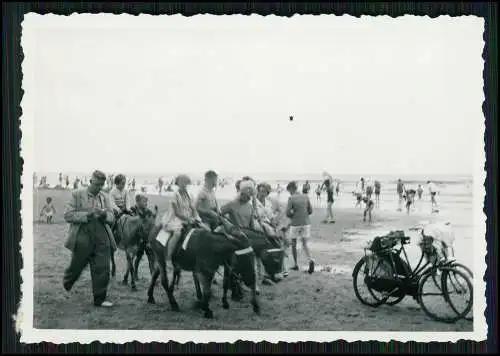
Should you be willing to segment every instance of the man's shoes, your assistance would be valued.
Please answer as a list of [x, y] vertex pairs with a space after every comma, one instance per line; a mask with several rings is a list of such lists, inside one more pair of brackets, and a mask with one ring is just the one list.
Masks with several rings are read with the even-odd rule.
[[70, 299], [72, 295], [73, 294], [69, 291], [65, 289], [63, 289], [63, 297], [66, 299]]
[[63, 286], [63, 291], [62, 289], [63, 297], [66, 299], [70, 299], [72, 295], [71, 290], [66, 288], [66, 286]]
[[293, 270], [296, 271], [300, 270], [299, 269], [299, 267], [298, 266], [294, 266], [290, 268]]
[[100, 307], [108, 308], [113, 306], [114, 304], [112, 302], [108, 301], [105, 301], [99, 304], [98, 303], [94, 303], [95, 306]]

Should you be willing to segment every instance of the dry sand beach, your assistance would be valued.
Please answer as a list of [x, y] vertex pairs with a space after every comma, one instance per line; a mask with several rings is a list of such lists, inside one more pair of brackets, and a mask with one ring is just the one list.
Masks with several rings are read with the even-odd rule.
[[[433, 321], [422, 311], [416, 301], [409, 297], [397, 306], [366, 307], [357, 300], [353, 290], [351, 273], [355, 264], [363, 255], [363, 248], [368, 240], [382, 232], [397, 229], [407, 229], [422, 222], [442, 218], [438, 215], [431, 216], [427, 201], [418, 202], [417, 210], [408, 216], [403, 212], [396, 212], [392, 203], [374, 211], [375, 221], [370, 224], [362, 222], [362, 209], [355, 209], [353, 197], [346, 193], [337, 200], [334, 211], [336, 224], [321, 224], [325, 211], [316, 204], [312, 218], [312, 237], [310, 246], [319, 270], [311, 275], [301, 271], [291, 271], [288, 277], [275, 286], [261, 286], [261, 300], [262, 312], [260, 316], [254, 315], [246, 297], [242, 302], [230, 302], [230, 310], [221, 309], [222, 288], [220, 283], [212, 287], [215, 319], [211, 320], [204, 319], [199, 311], [193, 308], [195, 291], [190, 273], [184, 272], [176, 294], [181, 308], [180, 314], [170, 311], [165, 291], [160, 287], [156, 288], [157, 305], [146, 304], [146, 291], [150, 278], [146, 258], [142, 261], [139, 273], [138, 292], [131, 292], [129, 287], [121, 284], [125, 268], [125, 257], [121, 250], [116, 254], [117, 274], [110, 284], [110, 298], [117, 303], [112, 309], [94, 308], [91, 303], [90, 274], [87, 268], [73, 289], [73, 300], [65, 300], [62, 293], [62, 275], [70, 259], [70, 252], [63, 247], [68, 227], [63, 218], [64, 207], [70, 195], [70, 191], [42, 189], [34, 192], [34, 216], [36, 220], [47, 195], [53, 197], [57, 212], [52, 226], [34, 221], [34, 327], [45, 329], [185, 329], [268, 330], [379, 331], [472, 331], [473, 323], [463, 319], [455, 324], [446, 324]], [[472, 267], [472, 219], [470, 211], [473, 202], [468, 202], [460, 210], [451, 213], [455, 205], [445, 206], [450, 212], [447, 216], [454, 226], [457, 237], [456, 256], [459, 260]], [[159, 207], [160, 213], [167, 209], [168, 197], [150, 195], [150, 203]], [[419, 255], [416, 237], [410, 234], [412, 242], [408, 249], [412, 263]], [[299, 260], [303, 256], [299, 248]]]

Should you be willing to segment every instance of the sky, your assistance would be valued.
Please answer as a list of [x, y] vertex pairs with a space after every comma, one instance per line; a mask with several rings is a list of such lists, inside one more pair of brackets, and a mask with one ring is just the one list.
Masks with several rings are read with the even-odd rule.
[[23, 23], [24, 81], [26, 96], [23, 119], [33, 124], [34, 170], [41, 172], [75, 172], [98, 170], [118, 172], [197, 172], [213, 169], [222, 172], [311, 173], [326, 170], [335, 174], [471, 174], [475, 167], [484, 163], [477, 158], [483, 147], [484, 118], [481, 109], [483, 98], [483, 20], [475, 17], [375, 17], [295, 16], [291, 18], [252, 16], [165, 16], [91, 15], [69, 16], [28, 15]]

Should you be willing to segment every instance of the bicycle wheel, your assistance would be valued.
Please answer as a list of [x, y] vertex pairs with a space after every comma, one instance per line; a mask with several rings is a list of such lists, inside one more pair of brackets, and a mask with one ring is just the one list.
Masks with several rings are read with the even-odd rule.
[[[396, 274], [405, 276], [409, 276], [411, 274], [411, 270], [407, 263], [398, 255], [392, 252], [392, 258], [394, 262], [394, 266], [396, 267]], [[399, 303], [404, 299], [406, 295], [398, 288], [392, 291], [392, 292], [388, 294], [385, 304], [393, 306]], [[392, 267], [393, 265], [389, 256], [383, 256], [383, 263], [391, 266], [392, 273], [395, 274]]]
[[[448, 267], [438, 267], [427, 272], [421, 277], [418, 288], [418, 293], [417, 298], [420, 305], [426, 314], [435, 320], [447, 323], [453, 323], [465, 317], [472, 307], [472, 285], [470, 281], [467, 277], [464, 272]], [[450, 297], [451, 287], [449, 286], [450, 280], [450, 271], [453, 271], [452, 276], [463, 281], [459, 284], [464, 288], [457, 294], [465, 296], [466, 302], [465, 307], [460, 309], [456, 301], [450, 303]], [[435, 282], [435, 275], [438, 275], [441, 281], [439, 289]], [[444, 314], [439, 316], [438, 312]]]
[[[471, 283], [473, 279], [473, 274], [471, 270], [466, 266], [460, 263], [454, 262], [447, 267], [462, 271], [467, 276], [471, 279]], [[442, 282], [434, 272], [432, 277], [434, 282], [438, 288], [441, 288]], [[452, 287], [459, 290], [464, 286], [460, 286], [460, 282], [454, 278], [453, 279]], [[473, 313], [472, 308], [467, 315], [463, 318], [469, 321], [473, 321]], [[450, 307], [454, 310], [459, 314], [459, 312], [455, 310], [454, 304], [450, 304]], [[454, 277], [454, 275], [449, 277], [451, 278]], [[453, 303], [452, 301], [449, 303]]]
[[[468, 277], [472, 275], [472, 273], [468, 274], [460, 270], [471, 271], [466, 267], [457, 263], [458, 266], [454, 266], [442, 276], [442, 285], [445, 298], [450, 306], [457, 315], [464, 315], [463, 318], [469, 321], [473, 321], [472, 305], [473, 307], [473, 288], [472, 283]], [[468, 287], [467, 282], [472, 286], [471, 291], [471, 295], [467, 296]], [[463, 313], [466, 308], [470, 308], [467, 312]], [[465, 306], [463, 303], [463, 299], [465, 299]], [[462, 280], [465, 276], [466, 280]], [[462, 274], [462, 275], [456, 273], [458, 272]]]
[[[395, 275], [407, 275], [401, 270], [405, 268], [405, 263], [398, 255], [393, 253], [392, 255], [392, 259], [387, 255], [377, 256], [375, 260], [375, 264], [372, 269], [372, 274], [380, 277], [384, 277], [389, 279], [393, 279]], [[405, 298], [405, 294], [400, 288], [396, 287], [389, 291], [379, 292], [368, 286], [370, 292], [374, 299], [381, 301], [385, 304], [392, 306], [398, 304]], [[395, 266], [396, 271], [393, 270]]]
[[[385, 303], [384, 301], [374, 297], [372, 293], [370, 288], [366, 285], [366, 279], [370, 272], [370, 266], [368, 265], [369, 257], [364, 257], [358, 261], [354, 268], [352, 276], [353, 276], [353, 285], [355, 294], [358, 299], [364, 304], [373, 307], [377, 307]], [[360, 288], [363, 286], [368, 289], [368, 296], [366, 297], [362, 296]], [[358, 281], [358, 277], [361, 277], [361, 281]]]
[[[364, 304], [377, 307], [383, 304], [394, 305], [400, 302], [404, 299], [405, 295], [396, 287], [390, 291], [382, 292], [377, 291], [366, 283], [367, 278], [371, 276], [385, 277], [386, 279], [391, 280], [394, 274], [392, 265], [388, 258], [371, 256], [364, 258], [358, 262], [353, 272], [353, 282], [356, 295], [360, 301]], [[367, 298], [362, 297], [360, 291], [360, 284], [358, 281], [359, 273], [362, 269], [363, 272], [361, 276], [363, 283], [371, 297], [371, 298], [365, 297]]]

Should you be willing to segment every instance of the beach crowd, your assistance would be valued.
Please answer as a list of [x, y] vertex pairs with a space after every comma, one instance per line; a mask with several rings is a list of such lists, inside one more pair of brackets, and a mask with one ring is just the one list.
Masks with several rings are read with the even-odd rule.
[[[297, 181], [290, 181], [284, 189], [289, 195], [285, 207], [278, 201], [283, 189], [279, 184], [274, 189], [266, 182], [259, 182], [248, 176], [238, 179], [235, 184], [236, 195], [233, 199], [219, 206], [215, 188], [229, 184], [226, 179], [221, 180], [215, 171], [209, 169], [204, 176], [204, 181], [196, 183], [202, 187], [195, 198], [186, 189], [193, 183], [189, 175], [181, 174], [171, 181], [166, 183], [160, 176], [157, 186], [160, 195], [163, 190], [173, 192], [170, 207], [156, 222], [157, 231], [168, 233], [168, 246], [171, 251], [176, 251], [188, 225], [214, 233], [220, 232], [220, 226], [231, 226], [256, 232], [276, 241], [286, 257], [291, 249], [291, 267], [287, 263], [288, 258], [283, 259], [281, 271], [271, 276], [262, 270], [262, 262], [255, 258], [255, 268], [258, 284], [271, 285], [287, 277], [290, 270], [299, 271], [297, 243], [300, 243], [308, 265], [307, 272], [311, 274], [315, 269], [315, 262], [308, 245], [311, 235], [311, 223], [310, 216], [314, 210], [310, 200], [311, 184], [306, 180], [300, 189]], [[74, 178], [71, 199], [66, 205], [64, 218], [70, 227], [65, 247], [72, 252], [70, 264], [65, 270], [63, 283], [65, 296], [70, 296], [72, 287], [86, 266], [90, 265], [94, 302], [95, 306], [109, 307], [114, 304], [106, 298], [110, 276], [110, 257], [119, 245], [115, 240], [117, 223], [123, 215], [144, 217], [152, 215], [148, 205], [148, 197], [143, 190], [132, 195], [130, 191], [136, 192], [136, 179], [128, 179], [124, 174], [106, 176], [103, 172], [95, 170], [89, 179]], [[360, 207], [364, 203], [363, 221], [372, 221], [372, 210], [380, 205], [381, 183], [376, 180], [372, 182], [361, 178], [352, 193], [355, 198], [355, 206]], [[340, 194], [340, 182], [325, 172], [321, 184], [317, 185], [314, 191], [317, 200], [321, 201], [322, 192], [326, 192], [327, 202], [324, 224], [335, 224], [333, 210], [334, 198]], [[396, 188], [400, 211], [405, 200], [408, 215], [416, 197], [422, 200], [423, 188], [421, 184], [415, 189], [398, 180]], [[55, 212], [54, 204], [49, 196], [40, 213], [41, 220], [51, 223]], [[70, 189], [69, 177], [59, 173], [57, 189]], [[434, 212], [436, 205], [437, 186], [428, 181], [428, 188]], [[37, 187], [47, 187], [47, 176], [42, 176]], [[271, 198], [270, 193], [274, 190], [277, 194], [278, 199]], [[35, 173], [32, 181], [36, 188], [38, 182]], [[143, 241], [146, 249], [150, 241]]]

